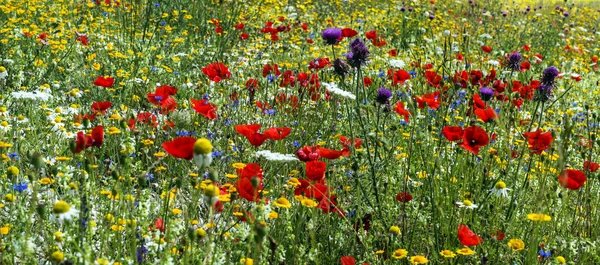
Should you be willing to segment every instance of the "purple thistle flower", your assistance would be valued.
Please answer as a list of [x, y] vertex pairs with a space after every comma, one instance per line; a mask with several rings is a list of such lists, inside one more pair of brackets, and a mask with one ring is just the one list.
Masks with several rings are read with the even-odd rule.
[[549, 84], [542, 84], [538, 87], [537, 92], [534, 98], [534, 101], [540, 101], [545, 102], [553, 99], [554, 98], [553, 91], [553, 86]]
[[481, 98], [485, 101], [489, 101], [493, 96], [495, 92], [494, 90], [488, 87], [482, 87], [479, 91]]
[[342, 77], [346, 76], [350, 70], [350, 66], [347, 64], [345, 60], [338, 58], [334, 60], [333, 63], [334, 72], [338, 75]]
[[554, 66], [550, 66], [543, 71], [542, 76], [541, 83], [545, 85], [551, 86], [554, 84], [555, 78], [559, 75], [559, 71]]
[[342, 30], [338, 28], [326, 28], [322, 33], [322, 37], [328, 45], [335, 45], [338, 41], [339, 37], [340, 39], [342, 35]]
[[357, 38], [350, 43], [350, 51], [346, 56], [350, 65], [357, 68], [365, 64], [369, 55], [369, 52], [367, 47], [363, 41], [359, 38]]
[[511, 54], [508, 59], [508, 68], [509, 68], [515, 71], [520, 71], [521, 55], [517, 52], [515, 52]]
[[393, 94], [392, 93], [389, 89], [382, 87], [378, 89], [378, 93], [376, 98], [375, 101], [381, 104], [385, 104], [389, 103], [389, 101]]

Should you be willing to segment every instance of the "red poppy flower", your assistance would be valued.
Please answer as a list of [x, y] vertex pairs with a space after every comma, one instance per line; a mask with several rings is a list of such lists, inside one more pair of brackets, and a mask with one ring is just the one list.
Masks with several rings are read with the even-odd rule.
[[344, 136], [340, 136], [339, 141], [340, 139], [340, 143], [344, 148], [345, 149], [350, 149], [350, 145], [353, 143], [355, 149], [361, 146], [362, 144], [362, 140], [358, 138], [354, 138], [353, 140]]
[[442, 131], [442, 134], [450, 141], [457, 141], [463, 138], [464, 131], [461, 127], [457, 126], [445, 126]]
[[395, 49], [393, 49], [389, 51], [388, 52], [389, 55], [393, 57], [396, 57], [397, 55], [397, 49], [393, 48]]
[[81, 34], [77, 36], [76, 41], [78, 41], [85, 46], [87, 46], [89, 43], [89, 38], [85, 35]]
[[439, 108], [440, 104], [439, 99], [439, 91], [435, 91], [437, 92], [425, 94], [421, 97], [415, 97], [416, 102], [417, 101], [419, 109], [420, 108], [424, 108], [426, 103], [428, 107], [435, 110], [435, 109]]
[[475, 246], [483, 242], [482, 238], [477, 235], [470, 229], [466, 226], [461, 224], [458, 228], [458, 237], [461, 244], [468, 247], [469, 246]]
[[100, 112], [104, 115], [106, 112], [106, 110], [112, 106], [112, 103], [110, 102], [94, 102], [91, 106], [94, 113]]
[[153, 231], [153, 229], [156, 229], [164, 233], [165, 231], [165, 227], [164, 222], [162, 218], [158, 217], [153, 224], [149, 226], [150, 231]]
[[87, 146], [86, 136], [84, 132], [81, 131], [77, 133], [75, 144], [76, 144], [75, 148], [73, 151], [73, 153], [77, 154], [84, 150]]
[[297, 151], [295, 154], [298, 158], [300, 160], [305, 162], [309, 161], [313, 161], [317, 160], [322, 157], [328, 159], [333, 160], [338, 158], [343, 155], [343, 151], [332, 150], [330, 149], [324, 148], [317, 146], [305, 146]]
[[590, 172], [594, 172], [600, 169], [600, 164], [593, 162], [589, 161], [585, 161], [584, 164], [584, 169], [590, 171]]
[[403, 103], [399, 101], [399, 102], [396, 103], [396, 105], [394, 109], [396, 112], [398, 114], [404, 117], [405, 122], [409, 122], [409, 119], [410, 113], [405, 107]]
[[257, 133], [261, 126], [260, 124], [250, 124], [248, 125], [236, 125], [235, 128], [236, 132], [237, 132], [242, 135], [247, 137], [255, 133]]
[[328, 58], [318, 58], [314, 60], [312, 60], [310, 61], [309, 66], [308, 68], [312, 70], [317, 69], [322, 69], [328, 66], [331, 66], [331, 64]]
[[326, 165], [326, 163], [321, 161], [308, 161], [310, 162], [306, 162], [306, 175], [308, 179], [315, 181], [319, 181], [323, 179], [325, 175]]
[[489, 136], [485, 130], [477, 126], [470, 126], [464, 130], [463, 141], [460, 146], [474, 154], [478, 156], [479, 149], [489, 143]]
[[531, 66], [531, 64], [529, 62], [525, 61], [520, 64], [520, 71], [522, 72], [526, 72], [524, 71], [530, 70]]
[[377, 34], [375, 30], [372, 30], [367, 32], [366, 31], [365, 35], [368, 40], [372, 40], [376, 38], [377, 36]]
[[350, 28], [346, 28], [342, 29], [342, 37], [349, 38], [356, 36], [358, 33], [358, 32]]
[[199, 113], [210, 120], [213, 120], [217, 118], [217, 116], [215, 112], [217, 111], [217, 107], [213, 104], [212, 103], [208, 103], [208, 100], [200, 100], [190, 99], [193, 105], [193, 109], [198, 113]]
[[405, 203], [410, 202], [413, 198], [413, 197], [410, 193], [406, 192], [401, 192], [396, 195], [396, 200], [400, 202]]
[[363, 80], [364, 86], [367, 87], [371, 86], [373, 83], [373, 79], [368, 77], [364, 77]]
[[247, 33], [241, 33], [239, 36], [240, 39], [243, 40], [247, 40], [249, 38], [249, 34]]
[[248, 164], [243, 168], [237, 170], [237, 174], [239, 178], [236, 184], [236, 188], [240, 196], [250, 201], [258, 201], [258, 191], [262, 189], [262, 185], [263, 171], [258, 164]]
[[231, 73], [230, 73], [228, 68], [221, 62], [216, 62], [210, 64], [202, 69], [202, 72], [209, 77], [210, 80], [216, 83], [217, 83], [224, 79], [228, 79], [231, 77]]
[[343, 256], [340, 260], [342, 265], [355, 265], [356, 263], [355, 259], [353, 257], [349, 256]]
[[483, 108], [479, 108], [475, 110], [475, 115], [476, 115], [482, 120], [485, 122], [489, 122], [494, 120], [498, 118], [498, 116], [494, 109], [490, 108], [492, 107], [488, 107], [484, 109]]
[[94, 82], [93, 84], [101, 87], [108, 88], [113, 87], [115, 81], [114, 78], [107, 76], [106, 77], [102, 76], [98, 76]]
[[194, 152], [193, 147], [196, 140], [194, 137], [178, 137], [171, 141], [162, 143], [162, 146], [167, 153], [172, 156], [178, 158], [183, 159], [190, 160], [194, 157]]
[[532, 132], [527, 132], [523, 134], [525, 138], [526, 138], [528, 142], [529, 148], [532, 152], [539, 155], [540, 154], [545, 150], [549, 148], [553, 140], [551, 132], [547, 132], [543, 133], [539, 130]]
[[240, 24], [236, 24], [235, 27], [237, 30], [243, 30], [245, 26], [243, 23], [238, 23]]
[[405, 84], [403, 83], [411, 78], [411, 77], [409, 73], [407, 71], [403, 70], [402, 69], [394, 72], [391, 69], [388, 71], [388, 75], [390, 75], [391, 74], [392, 84], [392, 86], [395, 86], [399, 84]]
[[262, 189], [262, 184], [260, 180], [258, 184], [255, 188], [252, 182], [257, 180], [258, 179], [253, 180], [249, 178], [241, 178], [236, 181], [236, 187], [237, 191], [240, 196], [240, 197], [244, 198], [249, 201], [259, 201], [258, 192], [258, 190]]
[[284, 127], [282, 128], [270, 128], [266, 130], [265, 130], [264, 134], [268, 139], [277, 140], [281, 140], [285, 138], [291, 133], [291, 129], [289, 128]]
[[494, 234], [491, 235], [492, 237], [493, 238], [500, 241], [504, 239], [505, 238], [505, 234], [501, 230], [497, 230]]
[[438, 74], [433, 71], [426, 71], [425, 74], [428, 84], [429, 84], [434, 87], [439, 87], [442, 80], [443, 79], [441, 75]]
[[382, 47], [386, 45], [387, 43], [383, 38], [379, 37], [378, 37], [374, 39], [373, 38], [372, 42], [374, 46], [378, 47]]
[[558, 178], [559, 183], [565, 188], [572, 190], [576, 190], [582, 187], [584, 183], [585, 183], [587, 179], [585, 174], [581, 171], [578, 170], [566, 169]]
[[98, 147], [102, 145], [104, 140], [104, 130], [103, 126], [97, 126], [93, 128], [91, 134], [91, 146], [95, 146]]
[[492, 48], [488, 46], [485, 46], [485, 45], [481, 47], [482, 51], [485, 53], [490, 53], [492, 50]]

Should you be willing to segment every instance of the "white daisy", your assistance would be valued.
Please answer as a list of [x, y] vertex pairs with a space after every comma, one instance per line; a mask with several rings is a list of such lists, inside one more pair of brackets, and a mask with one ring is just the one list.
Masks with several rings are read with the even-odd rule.
[[456, 203], [459, 207], [460, 208], [474, 209], [478, 208], [478, 205], [477, 205], [473, 203], [469, 200], [465, 200], [461, 202], [456, 202]]
[[298, 161], [298, 160], [295, 155], [291, 154], [284, 154], [272, 152], [268, 150], [263, 150], [256, 152], [256, 157], [264, 156], [267, 160], [272, 161]]
[[506, 188], [506, 186], [505, 182], [501, 181], [498, 181], [493, 188], [489, 190], [492, 194], [498, 197], [508, 197], [508, 191], [510, 191], [510, 189]]
[[353, 100], [356, 99], [356, 96], [350, 92], [343, 90], [338, 88], [337, 84], [331, 83], [323, 83], [325, 82], [321, 83], [329, 92], [346, 98], [353, 99]]

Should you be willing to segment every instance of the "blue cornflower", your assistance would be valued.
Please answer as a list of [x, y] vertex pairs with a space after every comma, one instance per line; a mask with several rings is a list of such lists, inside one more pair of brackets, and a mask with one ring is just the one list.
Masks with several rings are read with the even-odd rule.
[[20, 192], [27, 190], [28, 186], [28, 184], [24, 183], [20, 183], [22, 184], [14, 184], [13, 186], [13, 190]]
[[8, 157], [11, 159], [19, 160], [19, 157], [17, 153], [11, 153], [7, 155], [9, 156]]

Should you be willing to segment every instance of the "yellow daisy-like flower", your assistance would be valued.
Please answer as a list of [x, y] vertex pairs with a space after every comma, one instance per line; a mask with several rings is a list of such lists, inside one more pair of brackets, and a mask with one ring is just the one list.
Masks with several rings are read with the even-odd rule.
[[277, 219], [278, 217], [278, 213], [273, 211], [269, 213], [268, 216], [269, 219]]
[[561, 256], [557, 256], [556, 259], [557, 262], [561, 264], [565, 264], [566, 263], [566, 259], [565, 258]]
[[307, 207], [312, 208], [316, 207], [318, 205], [315, 201], [311, 199], [306, 198], [301, 201], [301, 203], [302, 205]]
[[391, 226], [389, 230], [389, 232], [390, 234], [399, 235], [400, 233], [401, 232], [399, 227], [397, 226]]
[[292, 178], [288, 180], [287, 184], [291, 186], [296, 187], [301, 185], [301, 182], [296, 178]]
[[534, 221], [551, 221], [552, 218], [549, 215], [543, 214], [532, 213], [527, 215], [527, 219]]
[[61, 262], [64, 258], [64, 254], [60, 251], [56, 251], [54, 252], [50, 255], [50, 259], [53, 261], [57, 262]]
[[457, 255], [455, 253], [450, 250], [444, 250], [440, 252], [440, 255], [445, 258], [453, 258]]
[[231, 166], [237, 169], [243, 169], [246, 165], [247, 164], [241, 163], [235, 163]]
[[464, 248], [457, 250], [456, 253], [461, 255], [466, 256], [474, 255], [476, 252], [467, 247], [464, 247]]
[[290, 208], [291, 206], [290, 202], [286, 199], [286, 198], [282, 197], [278, 199], [272, 204], [276, 207], [283, 208]]
[[408, 251], [404, 249], [396, 249], [392, 255], [392, 258], [395, 259], [401, 259], [407, 257]]
[[197, 154], [208, 154], [212, 152], [213, 147], [211, 143], [208, 139], [204, 138], [203, 138], [196, 140], [196, 142], [194, 144], [194, 153]]
[[419, 256], [412, 256], [410, 259], [411, 264], [427, 264], [429, 260], [426, 257], [418, 255]]
[[512, 248], [512, 250], [516, 252], [517, 251], [523, 250], [525, 245], [524, 246], [524, 242], [520, 239], [512, 239], [508, 242], [508, 246]]

